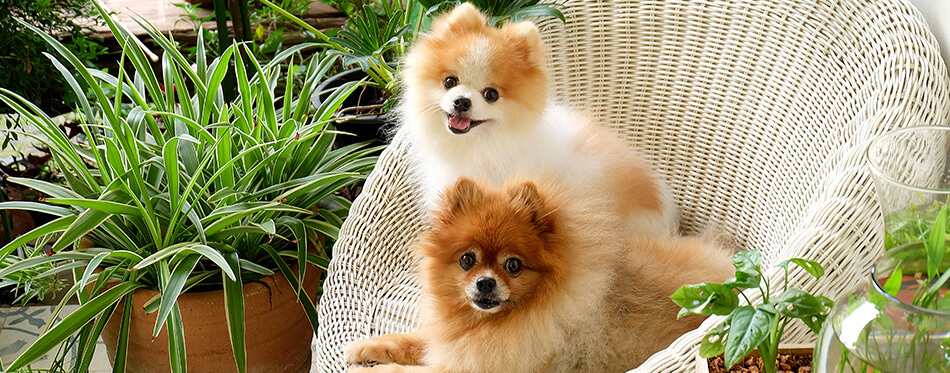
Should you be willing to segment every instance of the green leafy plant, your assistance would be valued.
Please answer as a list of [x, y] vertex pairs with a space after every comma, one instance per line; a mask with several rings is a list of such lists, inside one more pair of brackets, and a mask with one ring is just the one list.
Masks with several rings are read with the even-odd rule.
[[[382, 107], [386, 109], [394, 107], [394, 98], [398, 96], [398, 86], [395, 82], [398, 70], [396, 63], [407, 51], [410, 44], [420, 32], [427, 30], [431, 19], [439, 13], [450, 9], [463, 2], [455, 0], [407, 0], [403, 2], [388, 0], [346, 2], [334, 0], [329, 3], [348, 11], [349, 22], [341, 28], [336, 36], [331, 36], [318, 30], [268, 0], [260, 1], [314, 35], [324, 48], [329, 48], [331, 54], [340, 56], [344, 66], [358, 65], [371, 79], [369, 84], [383, 91], [387, 101]], [[470, 2], [488, 15], [490, 24], [500, 27], [506, 20], [518, 21], [528, 17], [554, 17], [565, 20], [559, 9], [561, 3], [536, 0], [501, 1], [497, 0], [482, 0]]]
[[[50, 34], [56, 35], [77, 57], [84, 64], [88, 66], [106, 51], [97, 38], [86, 34], [87, 27], [76, 22], [77, 19], [85, 19], [95, 23], [101, 22], [101, 18], [95, 13], [91, 0], [7, 0], [0, 2], [0, 51], [0, 86], [11, 90], [30, 100], [45, 110], [58, 114], [69, 111], [75, 100], [64, 80], [60, 78], [53, 64], [43, 56], [43, 53], [51, 51], [45, 42], [31, 31], [22, 26], [20, 22], [26, 22]], [[0, 104], [0, 113], [10, 113], [11, 109]]]
[[[785, 271], [781, 294], [772, 296], [772, 290], [777, 284], [770, 283], [761, 268], [761, 254], [755, 250], [736, 253], [732, 261], [736, 269], [735, 276], [721, 284], [707, 283], [682, 286], [671, 298], [678, 305], [682, 307], [679, 317], [691, 314], [727, 316], [724, 320], [703, 338], [700, 348], [700, 355], [706, 359], [723, 353], [726, 366], [730, 368], [757, 348], [763, 362], [763, 368], [766, 373], [775, 373], [779, 342], [788, 323], [794, 319], [800, 319], [817, 335], [833, 302], [827, 297], [812, 294], [788, 286], [788, 265], [795, 264], [817, 279], [825, 275], [820, 263], [800, 258], [789, 259], [778, 264]], [[756, 289], [762, 294], [763, 300], [761, 304], [753, 305], [746, 296], [744, 290]], [[746, 305], [740, 305], [740, 294], [746, 301]]]
[[[60, 273], [71, 274], [75, 283], [66, 294], [79, 300], [79, 309], [49, 326], [44, 334], [5, 369], [18, 370], [65, 341], [73, 341], [79, 350], [73, 370], [87, 371], [98, 335], [118, 304], [143, 287], [160, 292], [145, 307], [158, 315], [154, 335], [167, 327], [172, 371], [184, 372], [185, 346], [177, 300], [181, 292], [223, 288], [234, 357], [240, 372], [246, 370], [242, 285], [279, 271], [298, 290], [298, 298], [314, 328], [318, 324], [315, 306], [300, 286], [308, 263], [326, 268], [330, 248], [351, 203], [335, 194], [340, 188], [362, 181], [375, 164], [374, 149], [356, 145], [335, 149], [331, 118], [345, 97], [359, 87], [357, 81], [338, 88], [320, 108], [312, 108], [309, 98], [336, 58], [312, 59], [305, 69], [305, 82], [298, 95], [291, 78], [298, 68], [291, 62], [285, 72], [280, 62], [315, 44], [301, 44], [278, 54], [267, 64], [260, 63], [245, 44], [233, 44], [209, 63], [199, 38], [196, 62], [185, 59], [173, 41], [142, 20], [137, 20], [162, 49], [161, 74], [155, 72], [137, 37], [105, 16], [122, 50], [116, 75], [89, 68], [57, 39], [24, 22], [59, 54], [49, 58], [79, 97], [87, 142], [70, 141], [42, 110], [14, 92], [0, 88], [0, 100], [40, 130], [66, 185], [25, 178], [9, 178], [11, 182], [36, 189], [50, 197], [43, 202], [0, 202], [0, 208], [47, 212], [58, 217], [0, 248], [0, 260], [8, 260], [15, 249], [24, 247], [29, 256], [0, 269], [5, 286], [22, 286], [26, 277], [34, 280]], [[238, 84], [236, 99], [225, 103], [221, 84], [232, 63]], [[128, 347], [120, 342], [116, 354], [115, 371], [122, 371]], [[120, 313], [124, 324], [131, 320], [130, 306]], [[275, 90], [278, 81], [287, 81], [282, 91]]]
[[330, 50], [331, 55], [340, 55], [344, 66], [357, 65], [371, 77], [376, 86], [384, 90], [389, 97], [394, 97], [396, 93], [395, 77], [396, 69], [389, 61], [396, 61], [398, 57], [403, 54], [408, 44], [405, 37], [410, 30], [410, 26], [405, 20], [405, 11], [394, 7], [384, 7], [384, 17], [379, 16], [370, 6], [364, 5], [363, 9], [350, 18], [349, 22], [340, 29], [336, 36], [330, 37], [328, 41], [335, 43], [343, 48]]
[[[249, 19], [252, 32], [251, 37], [256, 42], [248, 45], [259, 60], [263, 62], [268, 60], [283, 48], [283, 44], [287, 39], [286, 28], [280, 24], [287, 21], [281, 14], [276, 12], [270, 7], [257, 6], [250, 9]], [[202, 33], [206, 55], [210, 57], [217, 57], [219, 48], [218, 31], [205, 29], [202, 24], [215, 20], [215, 13], [201, 15], [203, 8], [199, 5], [185, 2], [172, 4], [185, 12], [176, 22], [188, 22], [192, 27], [195, 34]], [[291, 14], [305, 14], [312, 0], [281, 0], [279, 6]], [[190, 53], [189, 57], [194, 57], [197, 50], [196, 46], [188, 46], [184, 49]], [[225, 12], [226, 18], [231, 19], [230, 13]]]
[[562, 5], [560, 1], [528, 0], [512, 0], [508, 1], [488, 0], [419, 0], [431, 11], [441, 11], [452, 8], [465, 2], [470, 3], [488, 15], [488, 23], [496, 27], [501, 27], [506, 21], [517, 22], [530, 17], [551, 17], [566, 22], [564, 15], [559, 9]]
[[[936, 202], [923, 208], [911, 204], [907, 210], [895, 212], [885, 217], [885, 257], [876, 264], [873, 279], [879, 282], [874, 290], [849, 294], [846, 301], [849, 310], [869, 306], [880, 311], [864, 326], [865, 330], [848, 346], [840, 345], [842, 356], [855, 356], [857, 360], [843, 359], [842, 369], [864, 372], [877, 367], [932, 372], [949, 372], [950, 366], [946, 351], [950, 350], [950, 339], [946, 332], [950, 313], [950, 302], [946, 289], [950, 271], [947, 267], [947, 236], [949, 207], [944, 203]], [[897, 302], [907, 302], [916, 307], [894, 307]], [[885, 311], [894, 308], [900, 311]]]

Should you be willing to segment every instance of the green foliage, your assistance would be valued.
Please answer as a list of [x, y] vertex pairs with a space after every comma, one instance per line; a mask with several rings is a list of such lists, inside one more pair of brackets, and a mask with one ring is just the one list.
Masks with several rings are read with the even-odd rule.
[[[788, 287], [788, 264], [796, 264], [817, 279], [825, 275], [820, 263], [800, 258], [795, 258], [781, 262], [776, 266], [784, 269], [783, 292], [773, 297], [770, 293], [771, 285], [761, 270], [761, 254], [754, 250], [737, 253], [732, 260], [736, 269], [735, 276], [721, 284], [711, 284], [707, 283], [683, 286], [670, 298], [681, 307], [680, 318], [690, 313], [705, 315], [725, 315], [726, 319], [703, 338], [700, 348], [700, 355], [706, 358], [724, 354], [726, 366], [731, 367], [757, 348], [762, 358], [765, 372], [775, 373], [778, 344], [788, 322], [793, 319], [800, 319], [817, 334], [833, 302], [826, 297], [813, 295], [798, 289]], [[758, 289], [763, 296], [762, 304], [740, 306], [737, 290], [744, 296], [743, 290]]]
[[[87, 19], [95, 24], [102, 20], [94, 11], [91, 0], [0, 0], [0, 65], [0, 86], [17, 93], [46, 110], [57, 114], [69, 111], [76, 99], [50, 61], [42, 54], [53, 52], [44, 41], [34, 33], [21, 25], [20, 21], [30, 24], [49, 34], [54, 35], [86, 66], [92, 66], [92, 62], [105, 52], [98, 39], [84, 34], [85, 28], [74, 21], [78, 19]], [[0, 113], [8, 113], [12, 111], [5, 105], [0, 105]]]
[[[932, 229], [939, 213], [945, 204], [939, 202], [935, 202], [922, 208], [912, 204], [905, 210], [896, 212], [885, 216], [885, 250], [889, 250], [909, 243], [927, 240], [932, 233]], [[950, 226], [945, 226], [946, 229], [950, 229]]]
[[[287, 38], [285, 35], [286, 27], [276, 25], [289, 21], [286, 17], [269, 7], [256, 6], [250, 11], [250, 27], [252, 31], [252, 38], [256, 42], [248, 45], [258, 59], [264, 61], [275, 55], [282, 47]], [[202, 34], [206, 56], [210, 58], [217, 57], [219, 53], [217, 30], [209, 30], [202, 27], [203, 23], [215, 20], [213, 13], [202, 16], [199, 12], [202, 8], [196, 5], [185, 2], [173, 4], [185, 11], [182, 19], [178, 19], [175, 23], [184, 21], [191, 24], [196, 35]], [[312, 0], [282, 0], [278, 6], [291, 14], [298, 15], [305, 14]], [[189, 58], [195, 58], [197, 51], [197, 46], [185, 47]], [[227, 18], [232, 19], [230, 13], [226, 11]]]
[[517, 22], [530, 17], [554, 17], [565, 23], [566, 19], [560, 9], [562, 2], [558, 1], [530, 0], [510, 0], [506, 1], [494, 0], [418, 0], [425, 6], [436, 11], [441, 11], [453, 8], [462, 3], [469, 2], [488, 16], [488, 23], [496, 27], [501, 27], [506, 21]]
[[[314, 329], [317, 325], [316, 308], [301, 287], [308, 263], [327, 268], [328, 253], [351, 203], [334, 193], [361, 180], [375, 166], [374, 148], [364, 149], [360, 144], [334, 149], [331, 116], [360, 83], [341, 85], [320, 108], [312, 108], [309, 98], [336, 58], [311, 59], [305, 67], [281, 62], [315, 45], [302, 44], [277, 54], [268, 64], [257, 61], [247, 44], [233, 44], [210, 63], [199, 37], [195, 62], [182, 55], [175, 42], [138, 19], [162, 50], [160, 74], [156, 74], [138, 39], [106, 19], [123, 49], [119, 66], [134, 66], [131, 71], [120, 67], [115, 75], [89, 68], [60, 42], [38, 28], [24, 24], [42, 38], [57, 52], [54, 64], [78, 96], [88, 143], [71, 142], [41, 109], [16, 93], [0, 88], [0, 99], [41, 132], [66, 186], [28, 178], [9, 179], [50, 196], [45, 202], [0, 202], [0, 209], [40, 210], [58, 217], [0, 248], [0, 261], [11, 257], [13, 250], [23, 247], [28, 257], [0, 269], [5, 285], [21, 285], [25, 276], [36, 278], [61, 273], [71, 274], [75, 281], [66, 298], [76, 296], [81, 307], [61, 321], [48, 326], [48, 330], [6, 369], [18, 370], [65, 341], [75, 340], [79, 351], [78, 370], [88, 363], [100, 331], [121, 300], [128, 298], [135, 289], [148, 288], [161, 293], [145, 307], [158, 315], [154, 334], [167, 327], [173, 372], [184, 371], [185, 346], [177, 298], [184, 291], [223, 288], [236, 366], [244, 368], [242, 284], [279, 271], [298, 291], [298, 298]], [[237, 98], [230, 102], [223, 101], [222, 81], [230, 69], [237, 76]], [[303, 87], [295, 88], [292, 78], [298, 69], [305, 70]], [[127, 345], [119, 344], [117, 356], [125, 356]], [[54, 268], [37, 276], [32, 273], [47, 266]], [[132, 314], [125, 309], [121, 322], [127, 323]], [[104, 288], [105, 280], [116, 280], [115, 286]]]
[[[267, 0], [260, 1], [311, 33], [336, 55], [341, 56], [343, 66], [359, 66], [372, 80], [370, 84], [384, 91], [388, 99], [383, 108], [393, 108], [398, 86], [395, 82], [397, 71], [396, 64], [407, 51], [409, 46], [418, 34], [428, 29], [431, 19], [441, 12], [449, 10], [464, 2], [457, 0], [407, 0], [403, 2], [388, 0], [357, 1], [351, 0], [323, 0], [348, 14], [350, 20], [333, 36], [321, 32]], [[536, 0], [501, 1], [497, 0], [468, 0], [488, 16], [490, 24], [499, 27], [506, 21], [519, 21], [527, 17], [554, 17], [565, 20], [559, 9], [561, 3]]]
[[[913, 302], [915, 306], [937, 310], [948, 310], [944, 305], [950, 305], [946, 298], [946, 294], [940, 291], [950, 279], [950, 273], [944, 264], [947, 237], [950, 226], [947, 222], [949, 208], [945, 203], [936, 202], [922, 209], [915, 205], [910, 205], [907, 210], [893, 213], [885, 217], [885, 249], [889, 250], [907, 245], [916, 244], [922, 245], [926, 255], [926, 269], [917, 274], [920, 285], [917, 289]], [[907, 268], [914, 271], [918, 268]]]

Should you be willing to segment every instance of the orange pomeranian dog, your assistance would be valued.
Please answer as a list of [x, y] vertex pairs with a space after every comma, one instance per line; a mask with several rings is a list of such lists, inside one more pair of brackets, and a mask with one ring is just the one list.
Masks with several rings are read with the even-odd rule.
[[545, 62], [545, 51], [537, 27], [529, 22], [510, 23], [500, 28], [491, 27], [476, 8], [466, 2], [435, 21], [430, 32], [416, 41], [406, 58], [402, 75], [404, 95], [397, 113], [400, 131], [406, 131], [414, 146], [412, 155], [420, 166], [424, 199], [432, 209], [440, 194], [461, 176], [483, 179], [498, 187], [512, 175], [528, 172], [556, 175], [560, 182], [594, 184], [615, 199], [611, 210], [626, 221], [629, 232], [665, 235], [675, 230], [676, 209], [666, 185], [644, 160], [640, 159], [617, 135], [581, 115], [551, 101], [548, 96], [549, 85]]
[[422, 259], [417, 270], [423, 288], [419, 330], [406, 334], [391, 334], [352, 342], [343, 350], [348, 364], [378, 365], [364, 369], [379, 371], [486, 372], [618, 372], [634, 368], [682, 334], [697, 327], [703, 319], [694, 315], [677, 320], [678, 307], [669, 298], [682, 284], [726, 280], [733, 272], [729, 254], [698, 239], [672, 237], [623, 239], [622, 223], [614, 215], [600, 213], [610, 202], [591, 191], [587, 199], [566, 198], [584, 190], [569, 191], [558, 183], [539, 181], [520, 181], [498, 189], [463, 177], [446, 191], [432, 222], [432, 228], [421, 235], [416, 254]]

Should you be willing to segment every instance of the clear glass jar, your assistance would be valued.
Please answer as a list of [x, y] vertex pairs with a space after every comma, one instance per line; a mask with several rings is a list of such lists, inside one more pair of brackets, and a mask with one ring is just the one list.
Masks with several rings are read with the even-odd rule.
[[[889, 373], [950, 372], [950, 313], [938, 310], [950, 310], [950, 305], [924, 308], [915, 306], [915, 297], [921, 295], [921, 286], [928, 286], [927, 277], [945, 272], [950, 265], [950, 253], [944, 254], [941, 266], [927, 269], [928, 255], [924, 242], [929, 240], [939, 212], [947, 203], [950, 192], [950, 127], [934, 126], [915, 126], [892, 131], [875, 138], [868, 147], [867, 160], [884, 217], [884, 256], [877, 261], [868, 277], [837, 301], [823, 327], [814, 354], [814, 372], [870, 372], [875, 370]], [[938, 294], [946, 294], [947, 290], [943, 289]]]
[[[886, 373], [950, 372], [950, 313], [917, 307], [911, 303], [921, 286], [919, 279], [927, 274], [927, 253], [920, 241], [890, 250], [875, 264], [869, 277], [836, 303], [822, 329], [815, 351], [813, 369], [817, 372], [869, 372], [868, 368], [874, 368]], [[946, 270], [950, 265], [950, 255], [946, 255], [941, 269]], [[890, 286], [897, 290], [895, 296], [884, 289], [891, 279]], [[894, 279], [890, 278], [897, 274], [902, 277]]]

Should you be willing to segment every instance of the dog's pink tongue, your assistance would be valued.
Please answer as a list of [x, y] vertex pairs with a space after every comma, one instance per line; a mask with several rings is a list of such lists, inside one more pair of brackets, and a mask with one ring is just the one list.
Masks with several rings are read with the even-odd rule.
[[449, 124], [452, 128], [460, 130], [464, 130], [469, 128], [471, 121], [469, 118], [464, 118], [459, 115], [454, 116], [449, 119]]

